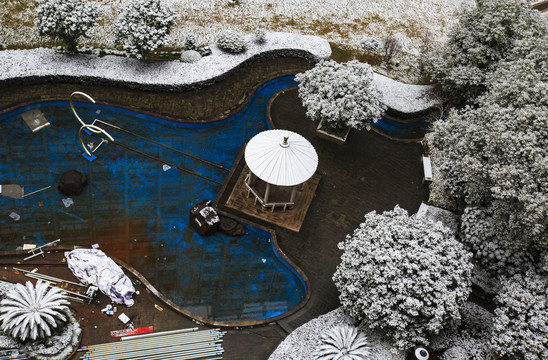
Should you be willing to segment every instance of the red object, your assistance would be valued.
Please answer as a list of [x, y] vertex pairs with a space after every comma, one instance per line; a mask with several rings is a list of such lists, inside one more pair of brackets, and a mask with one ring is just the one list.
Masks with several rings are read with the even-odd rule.
[[147, 327], [142, 327], [131, 329], [115, 330], [110, 332], [110, 336], [113, 337], [119, 337], [135, 335], [142, 334], [152, 333], [153, 331], [153, 326], [149, 326]]

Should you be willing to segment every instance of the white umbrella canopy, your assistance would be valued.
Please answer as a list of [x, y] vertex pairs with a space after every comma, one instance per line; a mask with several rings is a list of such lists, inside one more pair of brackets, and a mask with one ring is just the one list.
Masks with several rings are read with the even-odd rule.
[[252, 173], [262, 180], [268, 183], [280, 186], [292, 186], [300, 184], [306, 181], [315, 173], [318, 163], [318, 157], [316, 151], [309, 141], [302, 136], [294, 132], [287, 130], [276, 129], [264, 131], [258, 134], [251, 139], [247, 145], [245, 152], [245, 160], [247, 165]]

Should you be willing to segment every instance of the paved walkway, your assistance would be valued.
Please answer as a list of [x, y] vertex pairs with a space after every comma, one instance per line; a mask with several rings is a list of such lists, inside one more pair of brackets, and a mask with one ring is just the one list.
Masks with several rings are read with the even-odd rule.
[[290, 331], [307, 321], [339, 306], [337, 291], [331, 279], [336, 267], [340, 260], [340, 252], [337, 248], [337, 243], [341, 241], [361, 223], [365, 213], [374, 210], [380, 212], [391, 209], [397, 204], [406, 209], [411, 213], [415, 213], [423, 200], [427, 198], [427, 189], [422, 183], [422, 169], [420, 161], [422, 150], [419, 143], [404, 143], [390, 140], [374, 132], [360, 131], [352, 131], [345, 145], [335, 144], [316, 135], [314, 123], [307, 119], [296, 90], [290, 90], [278, 96], [271, 109], [272, 121], [276, 127], [294, 131], [306, 137], [314, 146], [318, 152], [319, 162], [318, 170], [323, 177], [317, 191], [317, 197], [313, 200], [300, 232], [296, 233], [279, 227], [276, 228], [280, 247], [309, 277], [312, 288], [312, 295], [310, 301], [302, 310], [280, 322], [281, 326]]

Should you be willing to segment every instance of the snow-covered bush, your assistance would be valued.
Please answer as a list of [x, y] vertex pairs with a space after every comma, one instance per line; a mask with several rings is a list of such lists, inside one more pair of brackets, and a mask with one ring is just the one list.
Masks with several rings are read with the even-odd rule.
[[199, 48], [198, 48], [197, 52], [198, 51], [202, 57], [211, 55], [212, 53], [211, 48], [208, 46], [204, 46]]
[[528, 35], [528, 29], [535, 39], [540, 39], [547, 36], [546, 27], [546, 20], [538, 11], [531, 9], [530, 3], [525, 0], [483, 0], [477, 2], [477, 6], [466, 8], [460, 13], [458, 25], [453, 28], [449, 35], [449, 41], [445, 47], [432, 52], [427, 60], [425, 69], [432, 74], [433, 78], [442, 82], [444, 88], [450, 92], [453, 98], [463, 101], [472, 101], [487, 89], [486, 84], [487, 77], [497, 68], [497, 63], [509, 54], [516, 41]]
[[321, 336], [321, 344], [314, 354], [314, 359], [319, 360], [372, 360], [373, 358], [367, 338], [363, 333], [360, 333], [356, 327], [344, 324], [332, 328]]
[[378, 41], [376, 39], [372, 38], [366, 38], [360, 42], [360, 46], [367, 51], [374, 51], [378, 50], [380, 45]]
[[466, 302], [461, 311], [461, 321], [456, 322], [450, 327], [446, 329], [438, 336], [432, 340], [431, 346], [433, 350], [437, 350], [446, 349], [440, 359], [442, 360], [495, 360], [496, 357], [490, 345], [490, 340], [493, 323], [493, 314], [478, 305], [471, 302]]
[[171, 28], [175, 23], [174, 19], [175, 17], [173, 12], [169, 7], [162, 5], [160, 0], [131, 0], [121, 11], [115, 23], [115, 37], [116, 43], [122, 43], [127, 55], [133, 57], [142, 58], [158, 48], [166, 45], [169, 39]]
[[365, 221], [338, 246], [344, 252], [333, 278], [340, 293], [341, 304], [349, 314], [362, 320], [367, 327], [385, 332], [394, 342], [397, 349], [405, 349], [418, 344], [428, 344], [430, 336], [438, 333], [448, 322], [460, 318], [460, 307], [463, 306], [471, 290], [471, 256], [454, 237], [451, 231], [440, 224], [410, 216], [406, 211], [397, 206], [393, 210], [378, 214], [374, 211], [365, 215]]
[[192, 34], [190, 34], [186, 36], [184, 45], [186, 50], [192, 50], [196, 51], [198, 45], [196, 36]]
[[313, 319], [291, 332], [269, 357], [269, 360], [315, 360], [314, 355], [316, 349], [322, 344], [321, 335], [325, 332], [334, 327], [340, 325], [353, 325], [354, 319], [347, 315], [342, 308], [339, 308]]
[[68, 310], [65, 313], [68, 319], [67, 323], [60, 332], [44, 340], [26, 343], [20, 346], [21, 351], [29, 355], [34, 359], [41, 360], [63, 360], [68, 359], [80, 342], [81, 327], [79, 323]]
[[96, 24], [100, 12], [97, 6], [92, 3], [79, 0], [38, 0], [37, 15], [35, 19], [35, 26], [40, 36], [48, 36], [62, 41], [67, 52], [75, 52], [77, 48], [77, 41], [79, 37], [89, 37], [90, 31]]
[[231, 30], [227, 30], [222, 32], [217, 35], [217, 44], [219, 48], [227, 52], [232, 53], [239, 53], [245, 51], [247, 48], [247, 43], [244, 37], [240, 34]]
[[187, 63], [193, 63], [200, 60], [202, 57], [200, 53], [194, 50], [185, 50], [187, 51], [182, 51], [180, 58], [181, 61]]
[[29, 340], [34, 340], [51, 336], [54, 329], [67, 320], [65, 313], [68, 311], [68, 300], [60, 288], [54, 287], [48, 290], [48, 283], [37, 280], [36, 287], [29, 281], [25, 286], [21, 284], [17, 284], [6, 294], [6, 298], [0, 302], [0, 314], [1, 330], [22, 341]]
[[437, 195], [429, 200], [440, 206], [452, 202], [461, 210], [468, 206], [488, 208], [492, 213], [493, 228], [498, 238], [526, 250], [532, 245], [548, 248], [548, 167], [546, 151], [548, 147], [548, 103], [548, 79], [546, 75], [548, 67], [548, 37], [538, 39], [528, 38], [515, 42], [515, 48], [489, 77], [488, 91], [477, 100], [479, 107], [450, 112], [446, 121], [438, 121], [433, 124], [432, 131], [426, 135], [426, 142], [430, 152], [433, 170], [432, 194]]
[[319, 120], [325, 125], [333, 129], [349, 128], [360, 129], [365, 128], [369, 130], [371, 122], [376, 122], [386, 108], [382, 101], [382, 96], [373, 82], [373, 72], [370, 65], [354, 60], [344, 64], [340, 64], [332, 60], [324, 60], [315, 65], [312, 69], [296, 75], [295, 79], [299, 82], [298, 93], [306, 110], [307, 116], [314, 121]]
[[266, 31], [263, 29], [257, 29], [254, 34], [255, 38], [255, 41], [260, 44], [262, 44], [266, 42]]
[[504, 358], [534, 360], [548, 359], [548, 278], [533, 271], [529, 271], [524, 275], [520, 274], [512, 277], [503, 282], [502, 290], [495, 299], [498, 305], [495, 314], [491, 343], [494, 350], [498, 355]]
[[510, 248], [508, 244], [499, 240], [495, 233], [493, 226], [493, 219], [490, 210], [483, 208], [466, 208], [461, 218], [461, 240], [469, 249], [473, 254], [476, 261], [494, 277], [505, 276], [509, 276], [519, 273], [524, 273], [534, 264], [534, 260], [529, 251]]

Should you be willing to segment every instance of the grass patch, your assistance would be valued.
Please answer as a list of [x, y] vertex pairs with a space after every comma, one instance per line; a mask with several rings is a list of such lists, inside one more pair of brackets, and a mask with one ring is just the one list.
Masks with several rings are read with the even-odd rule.
[[351, 51], [346, 50], [338, 46], [337, 44], [330, 42], [331, 50], [332, 50], [331, 59], [332, 59], [339, 63], [347, 62], [355, 58], [355, 54]]

